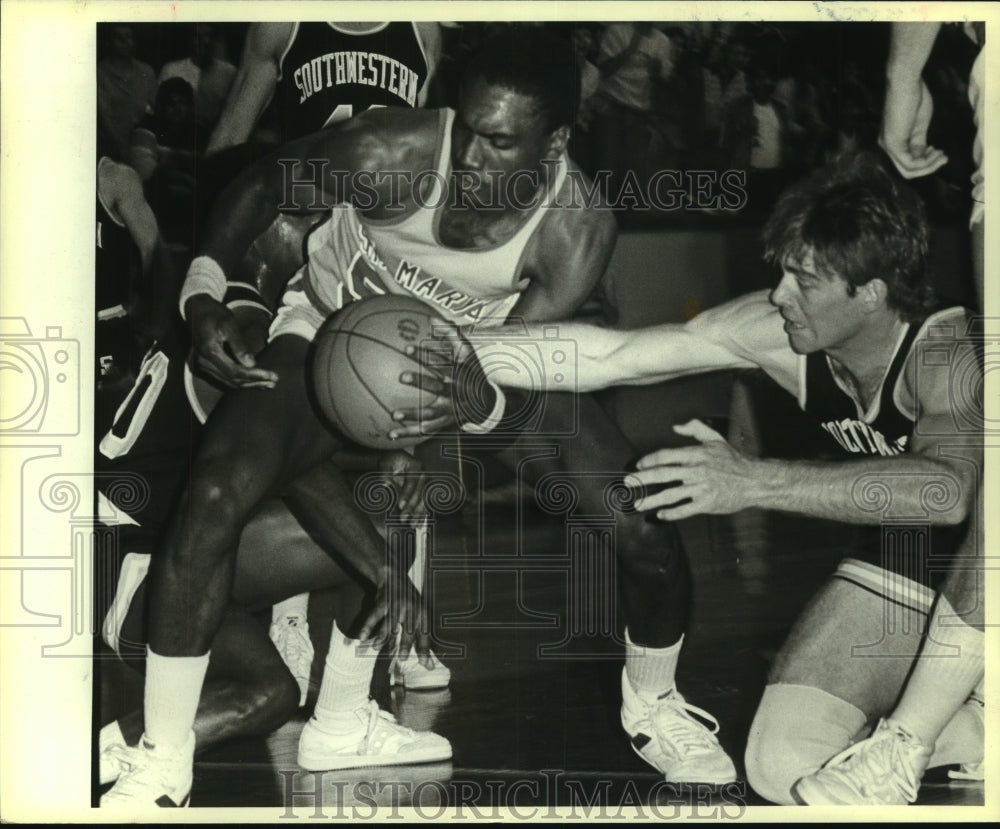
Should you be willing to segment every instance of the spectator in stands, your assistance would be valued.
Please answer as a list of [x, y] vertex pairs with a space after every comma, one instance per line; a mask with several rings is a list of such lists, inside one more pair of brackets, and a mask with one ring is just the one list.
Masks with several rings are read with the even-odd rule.
[[600, 40], [597, 66], [601, 75], [601, 82], [594, 97], [595, 120], [594, 125], [601, 166], [611, 170], [611, 195], [617, 194], [627, 171], [642, 167], [659, 139], [653, 117], [654, 102], [658, 84], [667, 81], [673, 69], [673, 47], [668, 37], [648, 22], [608, 24]]
[[122, 158], [126, 156], [132, 130], [146, 114], [152, 111], [156, 90], [156, 79], [152, 66], [135, 58], [135, 41], [132, 27], [126, 24], [115, 24], [109, 27], [98, 27], [102, 38], [102, 47], [107, 49], [107, 53], [97, 62], [97, 102], [98, 122], [113, 145], [114, 153]]
[[236, 67], [217, 56], [219, 44], [215, 27], [209, 23], [196, 23], [193, 28], [188, 57], [165, 63], [159, 74], [159, 83], [163, 84], [168, 79], [177, 77], [182, 78], [190, 84], [195, 93], [195, 111], [198, 127], [208, 136], [217, 123], [236, 74]]
[[129, 162], [146, 184], [147, 195], [168, 240], [190, 244], [197, 182], [197, 164], [202, 154], [195, 114], [196, 107], [194, 91], [185, 79], [174, 77], [164, 81], [158, 88], [154, 113], [143, 120], [134, 130], [130, 147]]

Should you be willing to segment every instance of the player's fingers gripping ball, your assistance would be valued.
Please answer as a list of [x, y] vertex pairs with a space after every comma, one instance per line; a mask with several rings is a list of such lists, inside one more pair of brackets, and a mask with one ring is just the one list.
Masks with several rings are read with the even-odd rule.
[[393, 411], [423, 408], [441, 400], [433, 390], [400, 383], [400, 376], [405, 372], [432, 377], [442, 383], [444, 376], [419, 361], [420, 348], [432, 340], [432, 324], [438, 315], [431, 307], [412, 297], [401, 295], [382, 295], [350, 303], [327, 320], [317, 333], [313, 361], [313, 385], [318, 406], [337, 431], [358, 444], [380, 449], [413, 446], [430, 435], [390, 439], [389, 435], [399, 424], [393, 420]]

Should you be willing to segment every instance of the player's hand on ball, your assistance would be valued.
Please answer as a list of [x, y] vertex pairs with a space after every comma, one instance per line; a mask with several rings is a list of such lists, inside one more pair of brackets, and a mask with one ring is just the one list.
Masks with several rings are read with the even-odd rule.
[[634, 507], [641, 511], [657, 510], [657, 517], [666, 520], [677, 520], [700, 514], [729, 514], [753, 506], [752, 496], [760, 481], [758, 462], [737, 451], [717, 432], [697, 419], [675, 427], [676, 433], [696, 439], [700, 445], [659, 450], [638, 460], [636, 471], [626, 476], [625, 485], [636, 489], [666, 484], [670, 486], [658, 492], [639, 495]]
[[418, 458], [403, 450], [392, 450], [380, 453], [378, 461], [379, 470], [389, 476], [397, 493], [397, 501], [400, 514], [415, 522], [426, 514], [423, 492], [426, 482], [423, 464]]
[[274, 388], [278, 378], [274, 372], [256, 367], [255, 358], [247, 346], [236, 318], [230, 309], [211, 297], [201, 294], [189, 298], [186, 307], [186, 315], [192, 330], [192, 339], [199, 369], [227, 387]]
[[482, 421], [492, 408], [492, 401], [483, 401], [489, 384], [472, 346], [455, 325], [436, 319], [433, 324], [434, 341], [420, 346], [412, 345], [407, 350], [407, 355], [417, 360], [427, 371], [408, 371], [400, 375], [400, 382], [420, 389], [435, 396], [431, 403], [419, 409], [402, 409], [393, 413], [393, 418], [401, 424], [396, 433], [399, 437], [433, 434], [460, 423]]

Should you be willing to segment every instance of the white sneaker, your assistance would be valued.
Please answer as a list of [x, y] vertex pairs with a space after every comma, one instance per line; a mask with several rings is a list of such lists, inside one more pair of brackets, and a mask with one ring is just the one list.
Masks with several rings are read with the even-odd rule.
[[800, 801], [807, 805], [905, 805], [915, 802], [919, 788], [920, 781], [933, 750], [919, 742], [916, 737], [890, 721], [882, 719], [871, 736], [854, 744], [832, 758], [818, 772], [798, 780], [792, 791]]
[[100, 729], [98, 741], [99, 781], [101, 786], [107, 785], [114, 782], [129, 763], [129, 755], [132, 750], [127, 744], [117, 721], [115, 721]]
[[119, 743], [102, 748], [99, 755], [99, 781], [102, 786], [115, 782], [123, 772], [129, 768], [132, 763], [132, 754], [137, 750], [123, 743]]
[[408, 690], [435, 690], [445, 688], [450, 684], [451, 672], [437, 657], [434, 651], [429, 652], [431, 667], [427, 668], [422, 665], [412, 650], [404, 660], [394, 659], [390, 672], [390, 685], [400, 685]]
[[[686, 702], [681, 694], [675, 689], [651, 704], [638, 697], [624, 670], [622, 676], [623, 700], [621, 715], [623, 727], [630, 737], [633, 748], [639, 756], [663, 773], [667, 782], [678, 783], [706, 783], [720, 785], [737, 780], [735, 767], [715, 736], [719, 729], [719, 724], [712, 715]], [[711, 730], [696, 717], [712, 725]]]
[[126, 809], [137, 813], [152, 807], [185, 807], [189, 805], [192, 782], [193, 759], [195, 740], [192, 730], [185, 746], [170, 752], [160, 751], [143, 736], [137, 746], [121, 754], [119, 758], [122, 765], [115, 785], [101, 797], [100, 807], [112, 809]]
[[332, 734], [324, 730], [315, 717], [311, 718], [301, 733], [298, 752], [298, 763], [305, 771], [317, 771], [444, 761], [452, 758], [451, 745], [447, 739], [431, 732], [417, 732], [399, 725], [391, 714], [381, 710], [372, 699], [368, 705], [356, 710], [357, 727], [346, 734]]
[[270, 638], [300, 687], [300, 707], [305, 704], [309, 690], [312, 664], [314, 656], [314, 649], [309, 633], [308, 623], [297, 616], [286, 616], [272, 623], [269, 630]]

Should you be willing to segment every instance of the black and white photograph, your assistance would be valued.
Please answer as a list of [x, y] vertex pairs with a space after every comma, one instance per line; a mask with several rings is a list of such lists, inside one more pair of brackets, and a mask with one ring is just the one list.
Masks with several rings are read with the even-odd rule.
[[986, 202], [988, 32], [996, 28], [997, 4], [673, 3], [13, 2], [3, 4], [0, 403], [2, 819], [12, 822], [533, 821], [996, 820], [997, 581], [995, 509], [1000, 330]]

